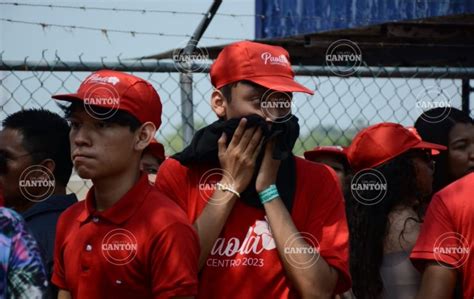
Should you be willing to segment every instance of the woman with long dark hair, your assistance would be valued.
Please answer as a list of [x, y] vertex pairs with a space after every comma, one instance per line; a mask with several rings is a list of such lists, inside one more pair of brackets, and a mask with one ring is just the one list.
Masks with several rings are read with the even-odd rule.
[[443, 152], [435, 158], [436, 166], [434, 174], [434, 181], [433, 194], [454, 181], [474, 171], [474, 120], [466, 113], [460, 110], [453, 108], [434, 108], [423, 113], [415, 122], [415, 127], [422, 139], [426, 141], [443, 145], [447, 147], [447, 151]]
[[445, 147], [422, 141], [402, 125], [391, 123], [382, 123], [366, 128], [357, 134], [348, 150], [348, 157], [352, 167], [356, 173], [351, 182], [351, 196], [346, 200], [350, 233], [350, 262], [353, 281], [353, 293], [359, 299], [394, 298], [407, 299], [415, 297], [420, 281], [420, 276], [409, 260], [409, 254], [417, 239], [423, 212], [423, 203], [432, 191], [432, 176], [433, 172], [432, 149], [437, 153]]

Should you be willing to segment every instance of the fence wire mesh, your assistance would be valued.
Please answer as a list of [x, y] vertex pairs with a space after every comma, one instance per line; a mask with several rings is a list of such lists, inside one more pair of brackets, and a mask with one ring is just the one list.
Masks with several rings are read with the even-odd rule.
[[[294, 149], [294, 153], [299, 155], [317, 145], [348, 145], [355, 134], [362, 128], [368, 125], [384, 121], [396, 122], [406, 126], [412, 126], [421, 113], [441, 102], [461, 110], [467, 97], [463, 93], [463, 84], [469, 84], [469, 79], [474, 77], [474, 68], [403, 68], [389, 67], [361, 68], [351, 76], [345, 77], [336, 76], [326, 67], [312, 66], [314, 67], [295, 67], [297, 81], [316, 91], [314, 96], [295, 94], [293, 100], [293, 114], [298, 117], [301, 129], [300, 136]], [[157, 134], [157, 139], [165, 145], [166, 154], [170, 155], [183, 149], [186, 143], [183, 133], [183, 118], [191, 126], [198, 129], [217, 120], [209, 104], [212, 91], [209, 75], [209, 66], [200, 68], [201, 72], [192, 74], [193, 121], [189, 122], [182, 115], [182, 91], [180, 81], [180, 74], [173, 64], [154, 61], [122, 61], [118, 59], [114, 62], [84, 62], [80, 59], [76, 62], [64, 62], [58, 57], [53, 61], [42, 60], [38, 61], [5, 61], [0, 57], [0, 119], [3, 120], [8, 115], [22, 109], [33, 108], [43, 108], [62, 114], [61, 108], [50, 97], [54, 94], [74, 92], [84, 78], [92, 72], [104, 68], [129, 72], [150, 81], [159, 93], [163, 104], [162, 125]], [[73, 175], [69, 187], [70, 191], [83, 196], [92, 183]]]

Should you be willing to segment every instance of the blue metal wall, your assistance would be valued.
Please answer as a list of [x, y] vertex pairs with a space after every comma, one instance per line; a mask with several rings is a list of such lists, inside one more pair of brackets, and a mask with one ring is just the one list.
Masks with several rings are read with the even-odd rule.
[[409, 20], [439, 16], [454, 15], [466, 13], [474, 13], [474, 0], [256, 0], [256, 38], [260, 39], [265, 38], [285, 37], [303, 34], [334, 30], [352, 28], [394, 21]]

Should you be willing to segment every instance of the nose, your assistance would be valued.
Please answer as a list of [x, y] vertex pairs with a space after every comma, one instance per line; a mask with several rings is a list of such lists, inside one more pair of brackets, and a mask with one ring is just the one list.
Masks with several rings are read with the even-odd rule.
[[71, 144], [77, 147], [85, 146], [89, 146], [91, 145], [91, 141], [88, 130], [85, 126], [79, 126], [81, 127], [71, 130], [70, 138]]

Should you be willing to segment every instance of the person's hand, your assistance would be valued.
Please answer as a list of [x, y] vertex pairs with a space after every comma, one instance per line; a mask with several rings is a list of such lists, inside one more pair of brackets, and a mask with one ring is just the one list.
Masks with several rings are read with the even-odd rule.
[[244, 117], [240, 122], [235, 132], [229, 145], [226, 146], [227, 137], [224, 132], [218, 142], [218, 155], [221, 166], [223, 170], [223, 176], [220, 184], [231, 185], [234, 190], [240, 193], [246, 189], [253, 175], [257, 157], [262, 147], [262, 132], [261, 128], [245, 128], [247, 121]]
[[260, 193], [271, 185], [276, 183], [279, 167], [282, 161], [273, 159], [272, 154], [276, 142], [276, 138], [272, 138], [272, 139], [268, 141], [265, 147], [265, 151], [264, 156], [256, 181], [256, 191]]

